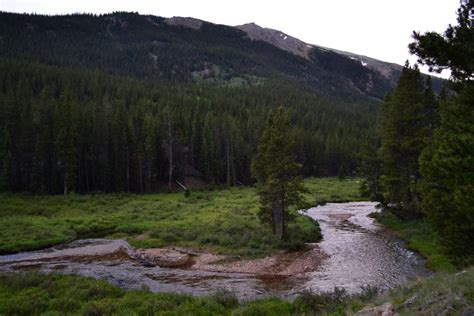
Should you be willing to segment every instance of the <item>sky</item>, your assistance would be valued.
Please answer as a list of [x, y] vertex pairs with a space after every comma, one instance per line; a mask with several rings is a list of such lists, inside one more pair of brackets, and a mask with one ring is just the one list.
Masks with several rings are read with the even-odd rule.
[[156, 0], [152, 1], [138, 0], [123, 1], [119, 0], [0, 0], [0, 11], [47, 14], [84, 13], [109, 13], [115, 11], [130, 11], [167, 17], [177, 16], [192, 17], [219, 24], [236, 25], [253, 22], [261, 26], [276, 29], [309, 43], [351, 52], [402, 65], [408, 59], [413, 63], [417, 58], [409, 54], [407, 47], [412, 40], [411, 35], [414, 30], [423, 32], [428, 31], [444, 32], [449, 24], [456, 24], [456, 11], [459, 6], [459, 0], [311, 0], [285, 0], [240, 0], [236, 1], [216, 0]]

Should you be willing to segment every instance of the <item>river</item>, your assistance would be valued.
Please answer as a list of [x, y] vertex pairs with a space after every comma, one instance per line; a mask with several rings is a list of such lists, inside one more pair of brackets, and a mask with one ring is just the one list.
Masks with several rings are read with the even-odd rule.
[[185, 293], [195, 295], [209, 295], [219, 289], [225, 289], [234, 293], [238, 298], [243, 300], [274, 296], [291, 299], [303, 291], [331, 291], [336, 287], [344, 288], [350, 293], [357, 293], [367, 286], [386, 289], [395, 287], [416, 278], [429, 276], [433, 273], [426, 268], [424, 259], [418, 254], [407, 249], [402, 241], [367, 215], [377, 211], [373, 202], [352, 202], [348, 203], [332, 203], [309, 209], [303, 213], [318, 221], [321, 227], [323, 239], [318, 246], [325, 258], [319, 262], [316, 271], [289, 276], [260, 276], [253, 274], [200, 271], [190, 268], [163, 268], [156, 266], [147, 266], [134, 259], [135, 250], [125, 241], [100, 239], [81, 240], [39, 251], [0, 256], [0, 270], [10, 271], [34, 268], [46, 273], [56, 272], [89, 276], [107, 281], [125, 289], [147, 288], [155, 292], [164, 292]]

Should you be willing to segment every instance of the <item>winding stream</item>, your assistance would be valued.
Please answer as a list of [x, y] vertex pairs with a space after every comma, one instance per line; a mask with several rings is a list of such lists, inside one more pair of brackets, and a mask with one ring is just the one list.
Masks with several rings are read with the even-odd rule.
[[0, 256], [0, 270], [15, 270], [37, 268], [46, 273], [57, 272], [90, 276], [110, 282], [126, 289], [147, 287], [153, 292], [175, 292], [202, 295], [212, 294], [218, 289], [226, 289], [233, 292], [242, 300], [271, 296], [290, 298], [305, 290], [320, 291], [331, 291], [336, 287], [341, 287], [352, 293], [359, 291], [365, 286], [384, 288], [391, 288], [415, 278], [429, 276], [432, 272], [424, 267], [424, 260], [420, 255], [405, 248], [403, 242], [366, 215], [376, 211], [374, 202], [351, 202], [349, 203], [332, 203], [309, 209], [304, 213], [320, 223], [324, 239], [318, 246], [326, 255], [316, 272], [310, 272], [288, 277], [274, 276], [259, 277], [253, 274], [214, 272], [187, 269], [152, 267], [144, 265], [134, 258], [135, 250], [123, 240], [110, 240], [102, 239], [80, 240], [68, 244], [39, 251]]

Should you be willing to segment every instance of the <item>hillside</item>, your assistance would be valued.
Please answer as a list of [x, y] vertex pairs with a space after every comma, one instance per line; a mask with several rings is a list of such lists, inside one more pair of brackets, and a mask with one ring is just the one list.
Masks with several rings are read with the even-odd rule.
[[[394, 88], [403, 68], [401, 65], [384, 61], [354, 53], [326, 47], [305, 42], [299, 39], [278, 30], [268, 28], [264, 28], [254, 23], [250, 23], [236, 26], [236, 28], [244, 31], [251, 40], [266, 42], [274, 46], [291, 53], [317, 63], [329, 70], [345, 74], [349, 74], [356, 71], [365, 78], [360, 84], [366, 84], [366, 91], [371, 89], [367, 89], [367, 85], [372, 85], [374, 80], [384, 80], [384, 84], [387, 91]], [[434, 89], [439, 91], [443, 80], [433, 77], [433, 81]], [[340, 72], [341, 68], [337, 64], [345, 64], [345, 71]], [[351, 76], [351, 80], [358, 80], [355, 73]], [[366, 68], [365, 72], [361, 66]]]
[[[394, 84], [393, 78], [385, 76], [371, 67], [364, 67], [361, 62], [319, 47], [309, 48], [301, 43], [296, 50], [282, 45], [282, 41], [296, 43], [301, 41], [291, 38], [277, 42], [265, 39], [243, 26], [239, 28], [214, 24], [190, 18], [165, 18], [120, 12], [101, 16], [87, 15], [48, 16], [1, 13], [0, 26], [1, 46], [0, 55], [7, 58], [24, 59], [52, 65], [94, 68], [112, 74], [131, 75], [141, 78], [165, 79], [175, 82], [193, 82], [214, 79], [221, 83], [238, 79], [247, 83], [252, 83], [271, 78], [278, 78], [304, 85], [321, 93], [356, 98], [374, 97], [381, 99]], [[296, 54], [301, 47], [305, 48], [304, 53]]]

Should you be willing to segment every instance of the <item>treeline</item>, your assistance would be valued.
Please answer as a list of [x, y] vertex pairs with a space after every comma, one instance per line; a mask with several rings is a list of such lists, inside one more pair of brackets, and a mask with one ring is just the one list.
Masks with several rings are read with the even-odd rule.
[[303, 172], [307, 175], [335, 175], [341, 170], [349, 174], [355, 170], [357, 161], [356, 153], [362, 139], [372, 132], [377, 105], [371, 102], [354, 104], [333, 101], [285, 82], [268, 80], [262, 84], [251, 87], [230, 88], [164, 83], [107, 75], [100, 72], [55, 67], [10, 60], [0, 60], [0, 189], [15, 192], [57, 193], [76, 192], [147, 192], [167, 189], [168, 182], [183, 181], [189, 176], [201, 179], [207, 183], [235, 185], [252, 183], [249, 167], [269, 109], [281, 105], [292, 109], [292, 135], [296, 143], [298, 162], [303, 163]]
[[474, 90], [472, 62], [474, 58], [471, 47], [473, 43], [472, 12], [474, 5], [471, 1], [461, 7], [458, 13], [459, 25], [449, 27], [445, 34], [429, 33], [422, 35], [414, 33], [415, 42], [409, 46], [411, 51], [419, 56], [419, 61], [428, 65], [435, 71], [450, 69], [452, 78], [448, 88], [442, 90], [438, 97], [434, 95], [429, 83], [423, 80], [418, 69], [406, 65], [394, 92], [386, 97], [378, 123], [378, 137], [369, 140], [362, 148], [360, 171], [366, 178], [363, 189], [372, 199], [382, 202], [386, 208], [405, 220], [411, 220], [415, 218], [427, 218], [457, 262], [472, 262], [474, 255]]

